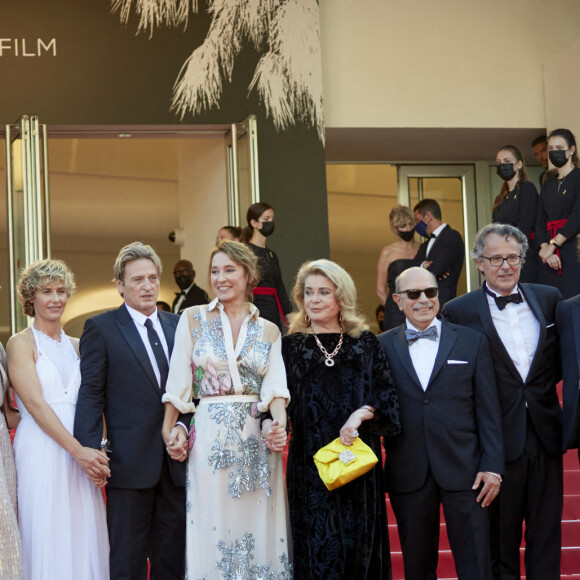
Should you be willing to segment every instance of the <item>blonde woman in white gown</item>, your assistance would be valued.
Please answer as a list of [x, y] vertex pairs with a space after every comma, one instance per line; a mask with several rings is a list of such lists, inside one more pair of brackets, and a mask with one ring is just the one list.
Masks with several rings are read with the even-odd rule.
[[[164, 401], [166, 408], [163, 435], [171, 454], [170, 434], [179, 412], [195, 412], [190, 429], [190, 447], [187, 472], [186, 537], [186, 567], [188, 580], [252, 579], [288, 580], [292, 578], [286, 503], [281, 456], [286, 439], [286, 407], [289, 397], [281, 351], [281, 336], [277, 326], [261, 318], [255, 306], [247, 301], [257, 281], [256, 257], [246, 246], [237, 242], [223, 240], [211, 255], [211, 284], [217, 298], [208, 305], [190, 307], [184, 311], [177, 328]], [[268, 410], [284, 435], [272, 453], [260, 437], [260, 413]], [[200, 400], [197, 408], [192, 402], [192, 397]]]
[[56, 260], [44, 260], [33, 264], [22, 272], [18, 287], [20, 300], [25, 314], [34, 318], [32, 326], [12, 337], [7, 344], [8, 370], [14, 388], [21, 417], [14, 444], [18, 485], [18, 509], [25, 580], [105, 580], [109, 579], [108, 542], [104, 503], [100, 487], [109, 475], [108, 458], [100, 451], [83, 447], [72, 435], [76, 402], [80, 381], [78, 339], [68, 338], [61, 327], [61, 318], [68, 299], [74, 288], [73, 275], [63, 262]]

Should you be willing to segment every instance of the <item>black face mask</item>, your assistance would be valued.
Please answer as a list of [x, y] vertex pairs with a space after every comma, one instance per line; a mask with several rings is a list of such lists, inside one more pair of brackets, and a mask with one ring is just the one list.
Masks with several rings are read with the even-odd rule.
[[192, 284], [194, 280], [192, 276], [188, 275], [180, 275], [182, 276], [177, 276], [176, 275], [175, 280], [180, 289], [183, 290], [187, 289]]
[[496, 166], [496, 171], [498, 176], [505, 181], [512, 179], [516, 174], [513, 163], [501, 163]]
[[396, 229], [396, 232], [399, 237], [403, 240], [407, 242], [411, 241], [413, 238], [415, 232], [414, 229], [413, 229], [409, 231], [403, 231]]
[[275, 222], [273, 221], [264, 221], [266, 222], [262, 222], [262, 227], [259, 231], [264, 237], [268, 237], [269, 236], [274, 232], [275, 226]]
[[566, 150], [553, 150], [549, 152], [549, 157], [550, 161], [555, 167], [560, 168], [567, 164], [568, 158], [566, 155]]

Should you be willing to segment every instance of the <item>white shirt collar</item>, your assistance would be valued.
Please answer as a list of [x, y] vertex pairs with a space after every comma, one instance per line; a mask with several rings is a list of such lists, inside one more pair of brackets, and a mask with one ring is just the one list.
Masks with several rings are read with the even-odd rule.
[[435, 237], [439, 237], [438, 236], [441, 232], [447, 225], [446, 223], [442, 223], [437, 229], [432, 232], [432, 236], [433, 234]]
[[131, 317], [134, 321], [142, 326], [145, 326], [145, 323], [148, 318], [151, 319], [153, 324], [155, 325], [158, 319], [158, 312], [156, 307], [152, 314], [148, 316], [132, 308], [125, 303], [125, 306]]
[[[211, 301], [207, 307], [208, 313], [217, 308], [223, 313], [224, 305], [220, 302], [218, 298], [216, 298], [212, 301]], [[249, 317], [257, 320], [259, 317], [259, 312], [256, 306], [251, 303], [247, 302], [245, 303], [249, 308]]]
[[[485, 285], [488, 295], [491, 294], [490, 298], [493, 297], [497, 296], [501, 296], [501, 295], [492, 290], [487, 283], [485, 281]], [[517, 283], [510, 293], [510, 295], [515, 294], [519, 292], [519, 286]]]
[[[432, 321], [427, 328], [429, 328], [433, 326], [437, 327], [437, 329], [440, 336], [441, 325], [441, 321], [436, 317]], [[406, 319], [406, 325], [408, 329], [413, 330], [419, 332], [420, 330], [410, 323], [408, 319]]]

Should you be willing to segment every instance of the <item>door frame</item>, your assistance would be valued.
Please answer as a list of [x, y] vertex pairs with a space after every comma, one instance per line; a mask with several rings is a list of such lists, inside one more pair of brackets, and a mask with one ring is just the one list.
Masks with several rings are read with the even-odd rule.
[[438, 164], [423, 164], [419, 165], [397, 165], [398, 185], [398, 203], [410, 207], [409, 178], [459, 178], [461, 182], [463, 209], [463, 216], [465, 255], [466, 278], [467, 292], [479, 286], [479, 272], [470, 258], [471, 241], [475, 238], [478, 229], [477, 208], [477, 199], [475, 183], [475, 168], [473, 164], [465, 165], [456, 164], [452, 165]]

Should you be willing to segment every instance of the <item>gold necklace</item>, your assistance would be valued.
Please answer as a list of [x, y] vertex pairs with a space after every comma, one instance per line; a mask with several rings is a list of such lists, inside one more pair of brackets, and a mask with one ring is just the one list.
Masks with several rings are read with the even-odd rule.
[[340, 330], [340, 336], [339, 341], [336, 347], [332, 353], [328, 353], [328, 352], [322, 344], [319, 339], [314, 330], [315, 329], [311, 329], [313, 334], [316, 342], [319, 348], [325, 357], [325, 362], [326, 366], [331, 367], [335, 364], [333, 359], [339, 351], [342, 345], [343, 341], [343, 329], [341, 325]]

